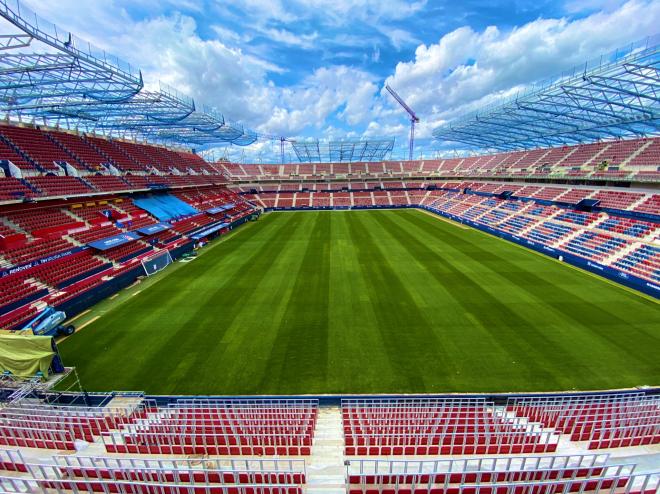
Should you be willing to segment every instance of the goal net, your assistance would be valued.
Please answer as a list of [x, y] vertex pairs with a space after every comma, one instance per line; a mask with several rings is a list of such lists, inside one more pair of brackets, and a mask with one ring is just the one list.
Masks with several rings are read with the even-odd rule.
[[160, 271], [166, 267], [173, 262], [172, 258], [169, 251], [165, 250], [147, 258], [143, 258], [141, 262], [147, 276], [150, 276]]

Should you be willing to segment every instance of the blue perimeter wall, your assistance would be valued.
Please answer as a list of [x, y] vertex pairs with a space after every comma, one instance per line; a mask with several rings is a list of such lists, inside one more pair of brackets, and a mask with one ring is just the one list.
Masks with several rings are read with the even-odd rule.
[[596, 274], [625, 286], [642, 292], [660, 300], [660, 286], [641, 278], [611, 267], [594, 262], [564, 251], [546, 246], [540, 243], [518, 237], [449, 213], [444, 212], [428, 206], [408, 205], [399, 206], [367, 206], [337, 207], [273, 208], [267, 208], [266, 211], [295, 211], [328, 210], [389, 209], [421, 209], [469, 226], [484, 232], [528, 248], [556, 259], [562, 256], [564, 262]]

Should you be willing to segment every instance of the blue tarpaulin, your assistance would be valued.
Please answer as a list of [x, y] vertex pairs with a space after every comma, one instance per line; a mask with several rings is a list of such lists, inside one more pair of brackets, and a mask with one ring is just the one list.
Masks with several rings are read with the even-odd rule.
[[196, 233], [191, 236], [194, 240], [198, 240], [209, 235], [213, 233], [229, 226], [229, 223], [221, 223], [202, 230]]
[[131, 242], [140, 238], [140, 235], [134, 232], [127, 232], [98, 240], [87, 244], [90, 247], [100, 250], [104, 251], [127, 243]]
[[216, 207], [206, 210], [207, 213], [211, 214], [215, 214], [231, 209], [235, 207], [235, 203], [231, 203], [227, 204]]
[[181, 200], [176, 197], [169, 194], [160, 194], [147, 197], [135, 198], [133, 203], [137, 206], [149, 212], [161, 221], [167, 221], [171, 219], [199, 213], [199, 211], [190, 205]]
[[137, 229], [136, 231], [141, 234], [146, 236], [151, 235], [167, 230], [171, 228], [171, 224], [164, 222], [160, 222], [160, 223], [149, 225], [145, 227]]

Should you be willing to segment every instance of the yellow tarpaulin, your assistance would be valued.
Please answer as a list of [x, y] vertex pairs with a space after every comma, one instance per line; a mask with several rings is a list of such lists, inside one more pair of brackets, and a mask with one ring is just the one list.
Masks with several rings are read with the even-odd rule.
[[0, 372], [10, 371], [13, 375], [25, 378], [29, 378], [35, 376], [39, 370], [44, 376], [48, 376], [48, 370], [55, 354], [52, 349], [50, 336], [26, 336], [14, 334], [4, 334], [0, 331]]

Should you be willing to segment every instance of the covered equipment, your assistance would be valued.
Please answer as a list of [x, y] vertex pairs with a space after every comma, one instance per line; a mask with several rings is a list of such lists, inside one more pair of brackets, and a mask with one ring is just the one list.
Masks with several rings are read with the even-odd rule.
[[10, 374], [22, 378], [31, 378], [37, 376], [40, 371], [42, 376], [47, 376], [51, 372], [58, 373], [64, 370], [58, 355], [56, 346], [51, 336], [33, 336], [7, 333], [1, 332], [0, 337], [0, 372]]

